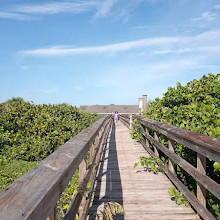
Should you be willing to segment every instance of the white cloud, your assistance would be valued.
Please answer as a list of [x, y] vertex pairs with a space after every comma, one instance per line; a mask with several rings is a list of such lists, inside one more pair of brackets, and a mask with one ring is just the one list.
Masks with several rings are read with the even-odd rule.
[[114, 53], [124, 51], [126, 51], [139, 48], [151, 46], [165, 45], [172, 44], [179, 41], [179, 39], [175, 37], [162, 37], [160, 38], [150, 38], [139, 40], [120, 43], [109, 45], [90, 47], [73, 48], [64, 46], [58, 46], [46, 48], [42, 48], [33, 50], [21, 51], [21, 54], [26, 55], [34, 55], [53, 56], [64, 56], [82, 54], [87, 54], [108, 53]]
[[124, 42], [113, 44], [100, 46], [86, 47], [57, 46], [55, 46], [30, 50], [22, 51], [18, 52], [22, 55], [43, 56], [68, 56], [84, 54], [112, 54], [120, 52], [127, 51], [138, 50], [137, 54], [141, 55], [141, 54], [145, 55], [146, 53], [159, 54], [177, 53], [196, 52], [200, 51], [213, 52], [220, 52], [220, 44], [219, 40], [220, 36], [220, 31], [210, 32], [205, 32], [201, 34], [195, 36], [185, 37], [182, 36], [178, 37], [168, 37], [148, 38], [139, 40]]
[[180, 53], [191, 52], [194, 50], [190, 48], [178, 48], [180, 49], [172, 50], [157, 50], [152, 53], [157, 54], [161, 54], [176, 53]]
[[118, 18], [123, 19], [123, 22], [125, 22], [130, 18], [128, 13], [129, 9], [133, 10], [139, 5], [145, 2], [153, 3], [159, 0], [135, 0], [131, 1], [121, 0], [76, 0], [74, 1], [68, 1], [60, 2], [58, 1], [49, 3], [31, 4], [24, 4], [14, 5], [8, 8], [4, 11], [0, 11], [0, 18], [4, 18], [20, 20], [26, 20], [31, 18], [28, 16], [37, 15], [51, 15], [61, 13], [71, 13], [75, 14], [84, 13], [90, 11], [94, 11], [94, 17], [97, 18], [107, 17], [108, 16], [113, 15]]
[[93, 1], [82, 1], [80, 2], [58, 2], [39, 4], [33, 4], [16, 6], [12, 8], [12, 11], [15, 12], [31, 14], [54, 14], [66, 12], [78, 13], [82, 13], [86, 11], [88, 11], [96, 6], [97, 6], [97, 2]]
[[139, 25], [131, 27], [131, 29], [150, 29], [150, 26], [144, 25]]
[[100, 4], [98, 5], [97, 9], [98, 9], [96, 14], [95, 17], [97, 18], [101, 17], [105, 17], [109, 15], [111, 11], [111, 10], [116, 2], [118, 1], [116, 0], [102, 0]]
[[90, 1], [86, 1], [78, 0], [80, 1], [70, 2], [57, 2], [38, 4], [30, 4], [16, 5], [10, 8], [6, 11], [4, 12], [0, 12], [0, 18], [7, 18], [20, 20], [24, 20], [30, 17], [27, 15], [40, 14], [44, 14], [49, 15], [61, 13], [76, 13], [74, 14], [84, 13], [91, 10], [96, 11], [95, 17], [97, 18], [109, 16], [107, 15], [111, 14], [112, 7], [119, 1], [115, 0], [105, 0], [99, 1], [95, 0]]
[[7, 19], [23, 20], [30, 20], [31, 18], [31, 17], [26, 15], [12, 12], [0, 12], [0, 18]]
[[212, 21], [217, 19], [218, 18], [218, 14], [210, 12], [205, 12], [199, 17], [193, 18], [190, 20], [195, 21]]
[[125, 92], [131, 91], [127, 88], [134, 88], [131, 90], [136, 92], [145, 88], [145, 92], [152, 97], [152, 89], [159, 84], [163, 82], [164, 84], [167, 80], [169, 82], [173, 78], [179, 78], [188, 71], [189, 75], [192, 69], [201, 68], [202, 61], [195, 57], [191, 57], [190, 59], [186, 58], [183, 59], [181, 58], [173, 60], [174, 59], [167, 59], [163, 61], [159, 61], [150, 63], [146, 62], [143, 66], [141, 63], [138, 67], [128, 63], [126, 66], [122, 67], [114, 66], [106, 71], [106, 76], [111, 75], [111, 77], [99, 77], [97, 78], [95, 86], [99, 88], [115, 88], [116, 90], [120, 89], [120, 91], [127, 91]]
[[73, 13], [77, 14], [86, 12], [91, 10], [95, 10], [99, 3], [96, 1], [78, 1], [74, 2], [57, 2], [38, 4], [25, 4], [15, 5], [12, 7], [4, 11], [0, 11], [0, 18], [10, 19], [21, 20], [29, 20], [31, 19], [33, 14], [35, 15], [42, 14], [48, 15], [48, 14], [69, 13]]

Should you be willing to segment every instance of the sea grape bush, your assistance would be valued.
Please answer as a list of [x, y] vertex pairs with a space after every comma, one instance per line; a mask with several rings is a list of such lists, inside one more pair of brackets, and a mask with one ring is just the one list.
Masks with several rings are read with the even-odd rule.
[[[147, 110], [144, 114], [145, 117], [172, 125], [216, 138], [220, 138], [220, 73], [216, 74], [208, 74], [208, 76], [204, 75], [201, 79], [197, 80], [196, 79], [188, 83], [184, 86], [179, 83], [176, 84], [176, 87], [169, 87], [166, 93], [164, 93], [162, 99], [156, 98], [155, 100], [148, 103]], [[180, 156], [196, 167], [196, 153], [189, 149], [177, 143], [175, 145], [175, 152]], [[184, 184], [188, 186], [191, 191], [196, 194], [196, 181], [180, 167], [176, 165], [176, 172], [178, 177]], [[220, 167], [219, 163], [213, 161], [207, 160], [207, 175], [219, 183], [220, 177]], [[218, 218], [220, 218], [217, 209], [220, 201], [209, 192], [207, 195], [207, 205], [210, 211]], [[167, 145], [167, 140], [161, 136], [160, 141], [165, 145]], [[138, 137], [140, 135], [137, 129], [134, 129], [133, 133]]]
[[8, 160], [40, 161], [53, 152], [69, 139], [97, 120], [98, 116], [95, 114], [90, 114], [79, 111], [76, 107], [64, 104], [56, 105], [34, 105], [33, 103], [27, 102], [20, 98], [15, 98], [1, 104], [0, 105], [0, 155], [3, 155]]
[[[145, 117], [160, 121], [166, 123], [171, 124], [178, 127], [200, 133], [217, 138], [220, 138], [220, 85], [219, 77], [220, 79], [220, 74], [209, 74], [208, 76], [204, 75], [201, 79], [192, 81], [183, 86], [179, 83], [177, 83], [177, 86], [173, 88], [169, 87], [167, 92], [163, 96], [161, 99], [156, 99], [148, 104], [148, 108], [144, 115]], [[176, 146], [175, 152], [196, 167], [196, 154], [191, 150], [182, 146], [178, 144]], [[218, 172], [214, 172], [213, 162], [209, 162], [207, 165], [207, 174], [211, 177], [216, 181], [219, 181], [219, 176]], [[190, 183], [192, 180], [190, 177], [189, 179]]]
[[179, 83], [177, 83], [177, 86], [173, 88], [169, 87], [167, 92], [163, 96], [161, 99], [158, 98], [148, 104], [148, 108], [144, 115], [149, 118], [167, 123], [176, 126], [214, 137], [220, 138], [220, 80], [219, 82], [220, 74], [210, 74], [207, 76], [204, 75], [201, 79], [192, 81], [183, 86]]
[[[90, 114], [79, 111], [77, 108], [67, 104], [51, 105], [35, 105], [32, 103], [24, 101], [22, 98], [14, 98], [12, 99], [0, 104], [0, 183], [0, 190], [4, 189], [14, 181], [36, 165], [39, 162], [53, 152], [69, 139], [96, 121], [100, 117], [95, 114]], [[77, 188], [79, 179], [79, 175], [77, 170], [57, 204], [57, 219], [62, 219], [72, 198], [73, 193]]]
[[177, 205], [184, 205], [188, 207], [189, 206], [189, 202], [188, 201], [184, 196], [182, 192], [180, 192], [174, 188], [172, 187], [171, 186], [168, 190], [168, 194], [173, 198], [174, 198], [175, 201]]
[[159, 161], [159, 158], [155, 158], [142, 156], [140, 157], [140, 161], [135, 163], [134, 166], [135, 169], [139, 164], [145, 168], [146, 170], [151, 172], [152, 170], [154, 174], [157, 174], [158, 172], [162, 172], [162, 168], [158, 165]]

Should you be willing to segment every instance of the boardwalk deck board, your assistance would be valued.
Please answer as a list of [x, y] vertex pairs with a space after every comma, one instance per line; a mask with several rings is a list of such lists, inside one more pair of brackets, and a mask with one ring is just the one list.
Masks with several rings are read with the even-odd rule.
[[174, 201], [173, 202], [168, 194], [168, 188], [173, 186], [169, 179], [164, 174], [160, 173], [156, 175], [152, 173], [144, 171], [142, 167], [133, 168], [134, 163], [139, 161], [140, 156], [144, 156], [149, 157], [149, 155], [139, 143], [131, 139], [129, 133], [131, 132], [119, 121], [118, 125], [113, 126], [104, 152], [99, 171], [93, 200], [89, 211], [90, 215], [89, 219], [95, 219], [93, 214], [96, 212], [98, 207], [104, 202], [113, 201], [119, 202], [124, 207], [126, 215], [124, 216], [117, 216], [113, 219], [134, 220], [143, 219], [160, 220], [158, 219], [170, 220], [177, 220], [181, 219], [186, 220], [198, 220], [200, 219], [196, 213], [190, 208], [176, 205]]

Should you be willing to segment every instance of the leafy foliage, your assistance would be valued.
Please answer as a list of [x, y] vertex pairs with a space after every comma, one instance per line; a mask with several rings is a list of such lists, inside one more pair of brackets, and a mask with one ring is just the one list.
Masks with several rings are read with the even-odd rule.
[[135, 126], [133, 126], [131, 131], [133, 132], [130, 134], [130, 135], [132, 139], [135, 139], [139, 141], [144, 140], [144, 137], [141, 133], [141, 131], [145, 130], [144, 129], [140, 123], [139, 123], [137, 119], [135, 119], [134, 118], [133, 123]]
[[94, 122], [98, 117], [94, 114], [90, 114], [79, 111], [76, 107], [64, 104], [56, 105], [35, 105], [32, 103], [26, 102], [20, 98], [14, 98], [4, 103], [0, 104], [0, 115], [1, 113], [0, 122], [0, 155], [4, 155], [9, 160], [41, 161], [43, 159], [53, 152], [69, 139]]
[[141, 157], [140, 158], [140, 162], [138, 162], [134, 164], [134, 168], [136, 168], [139, 164], [144, 167], [149, 171], [153, 171], [155, 174], [159, 172], [162, 172], [162, 168], [158, 165], [159, 159], [160, 158], [154, 158], [150, 157], [148, 158], [143, 156]]
[[215, 199], [214, 201], [213, 198], [210, 198], [208, 201], [209, 208], [210, 207], [212, 208], [210, 210], [213, 215], [217, 217], [218, 220], [220, 220], [220, 203], [217, 203]]
[[169, 87], [168, 90], [161, 99], [158, 98], [148, 104], [148, 108], [144, 115], [149, 118], [167, 123], [176, 126], [193, 131], [214, 137], [220, 138], [220, 82], [219, 80], [220, 74], [215, 75], [210, 73], [208, 77], [204, 75], [200, 80], [194, 80], [190, 82], [185, 86], [183, 86], [179, 83], [177, 83], [177, 86], [173, 88]]
[[[201, 79], [190, 81], [185, 87], [178, 82], [174, 88], [169, 87], [167, 91], [161, 99], [157, 98], [148, 104], [147, 110], [144, 114], [145, 117], [149, 118], [173, 125], [182, 128], [207, 135], [220, 139], [220, 80], [219, 82], [220, 74], [209, 74], [208, 76], [204, 75]], [[196, 167], [196, 153], [189, 149], [179, 144], [175, 144], [175, 152], [184, 159]], [[189, 187], [192, 192], [196, 193], [196, 181], [182, 169], [178, 166], [176, 166], [176, 171], [177, 175], [182, 182]], [[207, 175], [217, 182], [219, 183], [220, 177], [219, 164], [213, 161], [207, 160]], [[208, 192], [207, 201], [209, 210], [217, 216], [217, 211], [213, 211], [213, 207], [217, 209], [215, 205], [220, 204], [219, 200]], [[168, 141], [164, 139], [160, 141], [164, 144]]]
[[69, 207], [69, 205], [71, 202], [74, 196], [74, 191], [75, 193], [79, 183], [79, 170], [77, 170], [75, 174], [73, 176], [68, 184], [68, 185], [65, 190], [62, 194], [60, 198], [57, 203], [57, 219], [63, 219], [64, 216]]
[[[6, 187], [33, 167], [40, 161], [60, 147], [61, 145], [97, 120], [98, 116], [94, 114], [85, 113], [80, 111], [75, 107], [66, 104], [54, 105], [35, 105], [32, 103], [24, 101], [22, 98], [14, 98], [12, 99], [0, 104], [0, 165], [0, 190]], [[74, 193], [78, 186], [79, 175], [78, 170], [73, 176], [58, 202], [58, 219], [62, 219], [66, 211]]]
[[37, 163], [38, 162], [31, 162], [23, 161], [17, 160], [19, 161], [14, 160], [9, 163], [5, 163], [0, 166], [0, 190], [4, 189], [5, 188], [9, 185], [13, 183], [14, 180], [20, 177], [24, 174], [29, 170], [33, 168]]
[[184, 196], [182, 192], [180, 192], [174, 188], [172, 187], [170, 187], [168, 191], [169, 195], [175, 199], [176, 204], [180, 205], [184, 205], [188, 207], [189, 206], [189, 202], [188, 201]]

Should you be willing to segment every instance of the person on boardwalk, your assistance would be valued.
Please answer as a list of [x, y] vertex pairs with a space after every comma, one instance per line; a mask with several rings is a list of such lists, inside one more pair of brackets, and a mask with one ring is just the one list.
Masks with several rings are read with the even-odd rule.
[[114, 119], [116, 126], [117, 124], [119, 119], [119, 115], [117, 111], [115, 111], [114, 115]]

